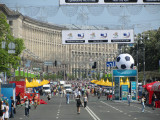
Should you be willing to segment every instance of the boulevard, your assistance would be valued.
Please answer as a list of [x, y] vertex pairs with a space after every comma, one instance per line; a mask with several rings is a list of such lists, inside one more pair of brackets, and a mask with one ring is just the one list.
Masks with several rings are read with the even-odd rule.
[[77, 114], [76, 101], [72, 98], [70, 98], [70, 103], [66, 105], [66, 98], [64, 97], [57, 96], [53, 96], [51, 100], [48, 102], [46, 96], [41, 96], [41, 99], [45, 100], [48, 104], [44, 104], [38, 105], [37, 109], [34, 109], [32, 105], [30, 112], [29, 117], [24, 116], [24, 106], [18, 106], [17, 109], [17, 113], [15, 116], [15, 118], [11, 118], [11, 120], [158, 120], [160, 116], [160, 109], [156, 108], [155, 110], [152, 110], [152, 108], [147, 106], [145, 107], [145, 111], [144, 113], [140, 112], [142, 107], [139, 101], [131, 102], [131, 104], [129, 107], [127, 101], [116, 101], [106, 100], [106, 97], [102, 97], [98, 100], [99, 99], [95, 96], [96, 97], [89, 96], [89, 99], [88, 104], [86, 108], [81, 107], [81, 111], [80, 114]]

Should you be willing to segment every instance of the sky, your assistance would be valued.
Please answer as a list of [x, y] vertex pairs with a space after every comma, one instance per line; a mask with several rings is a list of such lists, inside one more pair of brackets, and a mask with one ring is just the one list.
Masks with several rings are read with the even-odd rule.
[[134, 29], [134, 33], [136, 34], [148, 30], [158, 29], [160, 26], [160, 5], [130, 5], [121, 5], [113, 6], [109, 5], [101, 6], [103, 5], [97, 6], [79, 6], [81, 5], [75, 6], [60, 6], [59, 4], [59, 0], [0, 0], [0, 3], [6, 4], [6, 6], [13, 10], [17, 10], [24, 15], [29, 16], [32, 18], [40, 20], [46, 22], [54, 24], [65, 25], [65, 24], [84, 25], [90, 25], [107, 27], [110, 29]]

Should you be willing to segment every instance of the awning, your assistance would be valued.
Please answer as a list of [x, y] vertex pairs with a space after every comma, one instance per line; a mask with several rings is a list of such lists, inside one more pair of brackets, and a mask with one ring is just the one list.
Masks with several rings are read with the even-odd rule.
[[152, 91], [159, 91], [160, 93], [160, 82], [157, 82], [153, 84], [151, 90]]

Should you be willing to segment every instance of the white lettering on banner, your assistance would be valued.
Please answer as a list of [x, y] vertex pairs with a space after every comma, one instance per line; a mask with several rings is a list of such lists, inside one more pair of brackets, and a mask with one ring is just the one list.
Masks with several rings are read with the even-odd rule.
[[152, 5], [156, 4], [154, 5], [160, 4], [160, 0], [59, 0], [60, 5], [111, 5], [115, 4], [113, 5], [117, 4], [118, 5], [125, 4], [125, 5], [129, 4], [133, 5], [131, 4], [136, 5]]

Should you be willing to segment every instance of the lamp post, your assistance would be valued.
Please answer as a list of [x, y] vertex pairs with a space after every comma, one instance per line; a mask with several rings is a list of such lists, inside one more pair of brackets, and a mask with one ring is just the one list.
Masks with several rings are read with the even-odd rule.
[[149, 34], [144, 34], [146, 33], [142, 34], [141, 35], [141, 41], [142, 41], [144, 46], [143, 47], [143, 85], [145, 85], [145, 81], [146, 77], [145, 72], [145, 42], [146, 44], [145, 40], [149, 40]]

